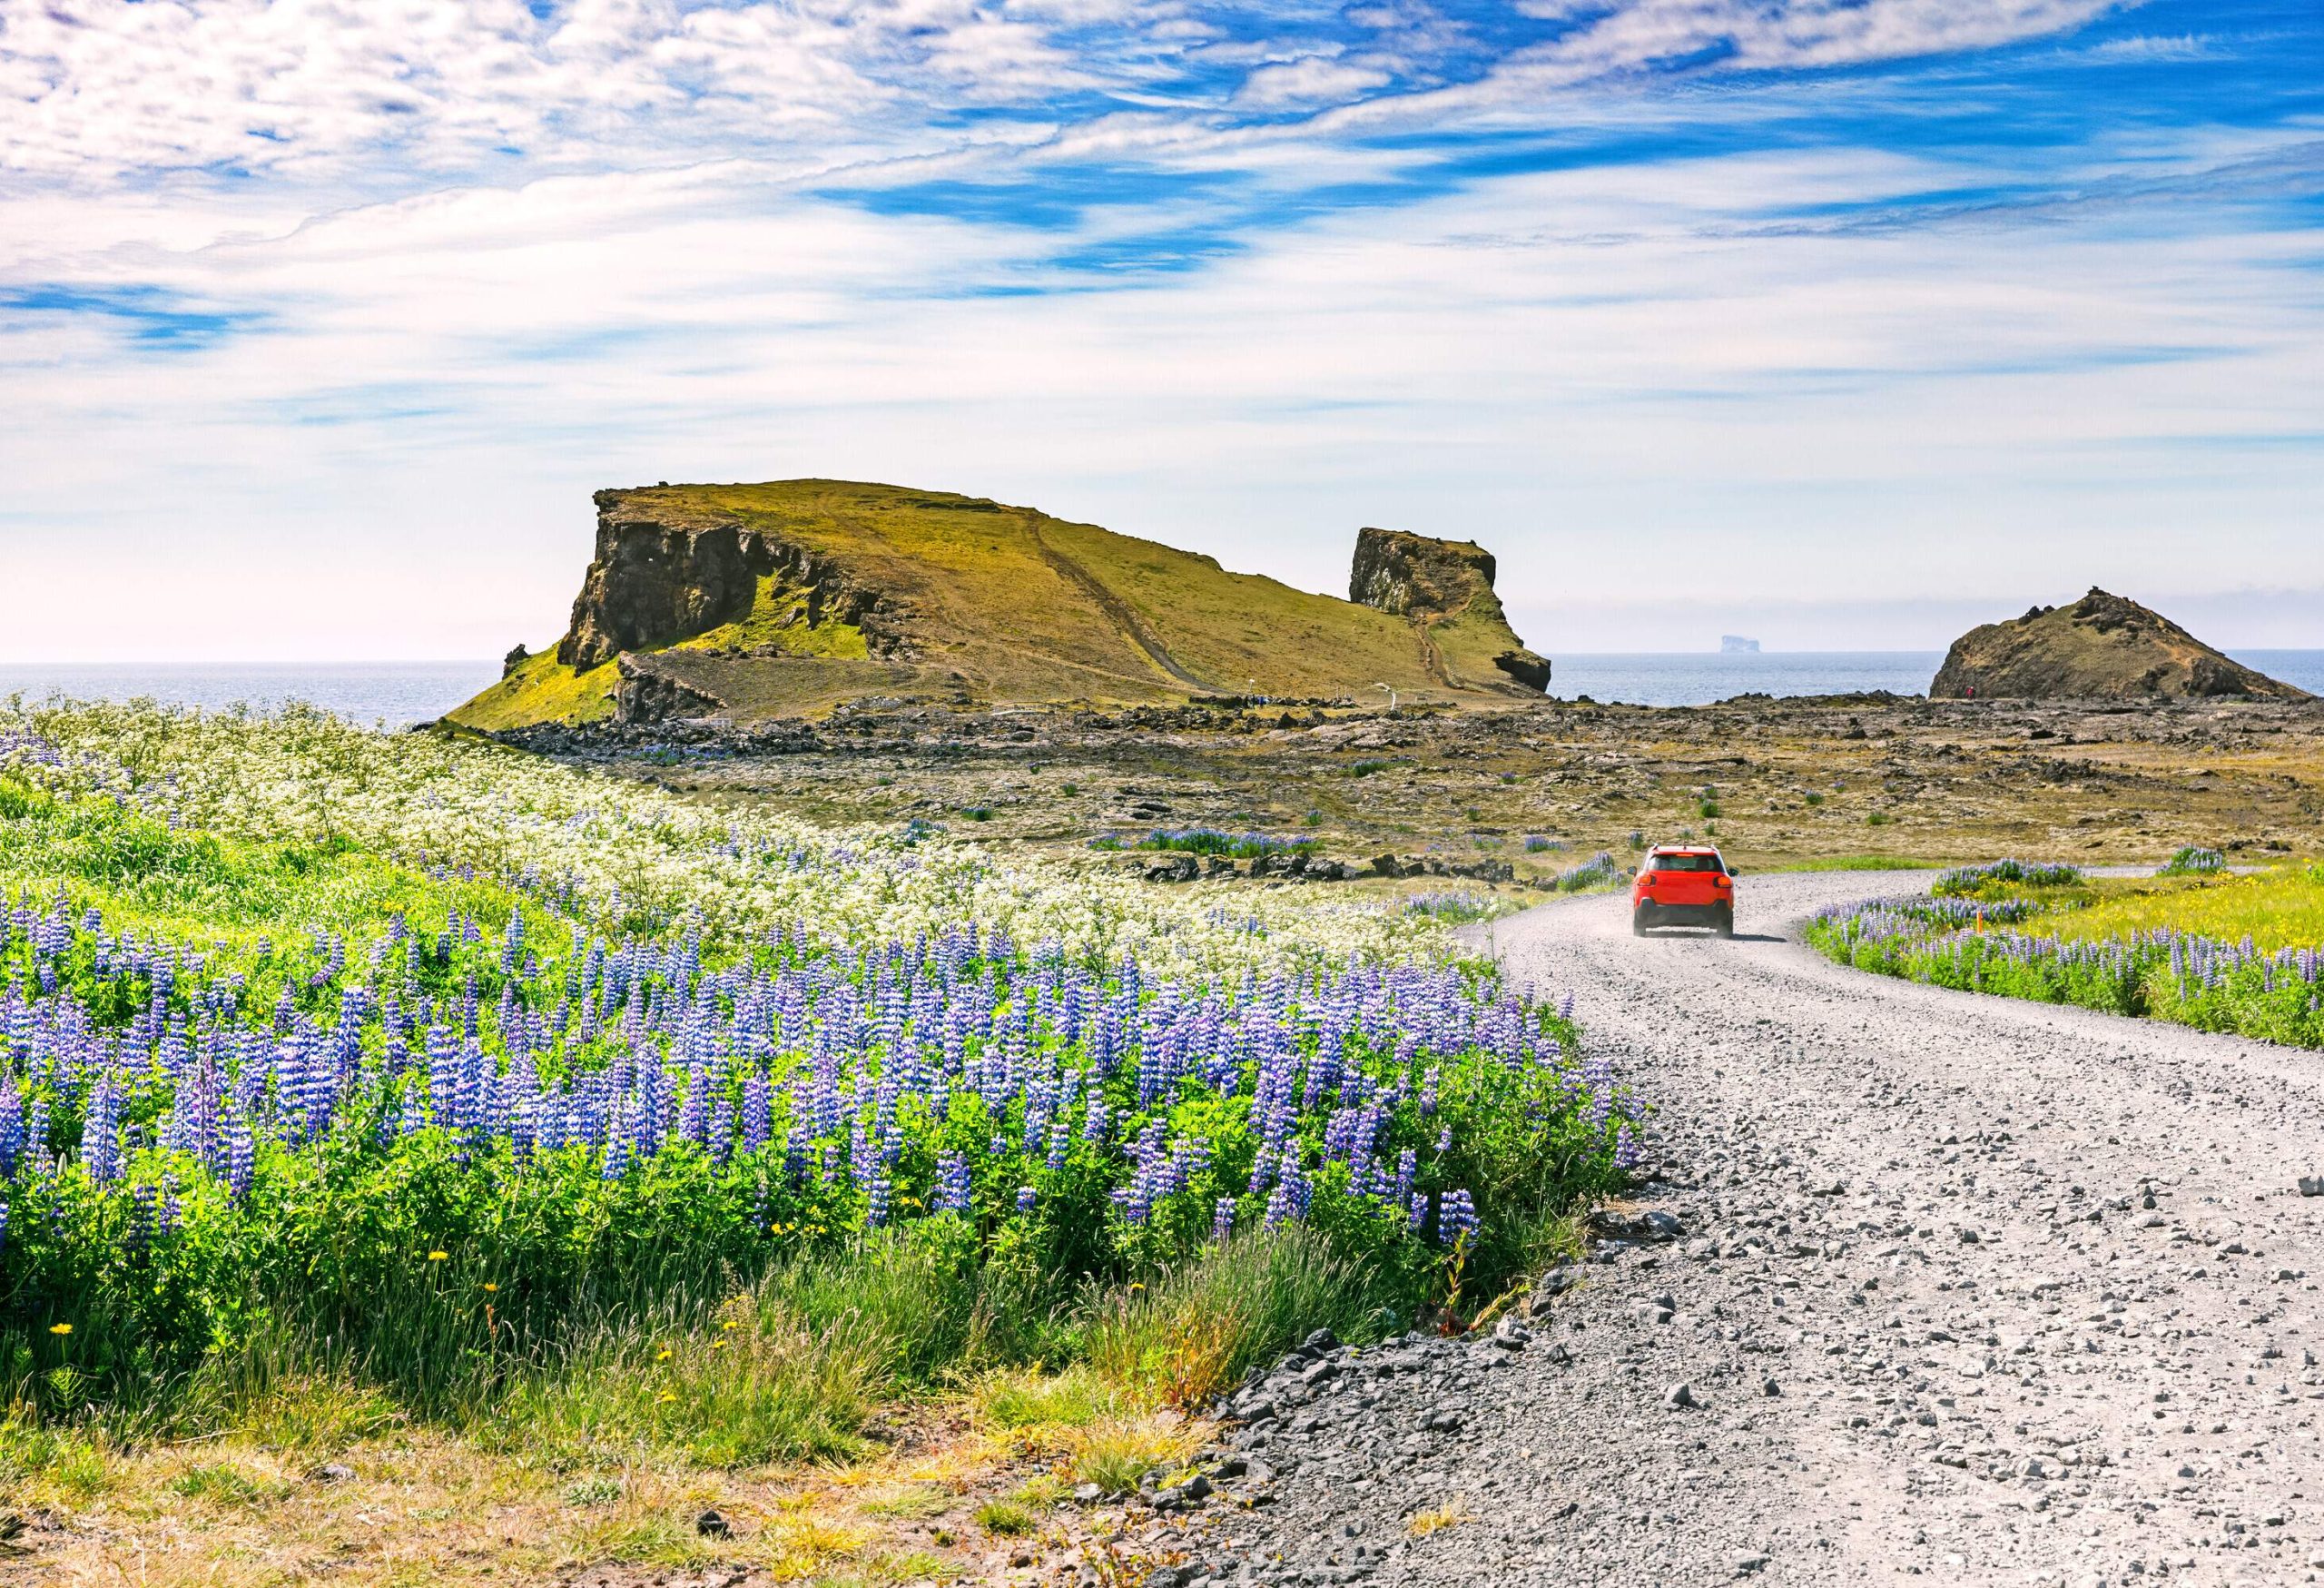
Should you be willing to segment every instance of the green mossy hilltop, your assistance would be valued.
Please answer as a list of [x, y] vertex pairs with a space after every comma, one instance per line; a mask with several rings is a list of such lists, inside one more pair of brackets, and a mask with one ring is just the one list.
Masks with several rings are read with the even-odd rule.
[[522, 659], [503, 680], [450, 715], [458, 725], [493, 732], [540, 723], [713, 715], [742, 720], [817, 714], [865, 695], [980, 704], [1023, 702], [1164, 703], [1206, 695], [1345, 696], [1385, 684], [1410, 697], [1538, 695], [1548, 667], [1512, 633], [1491, 590], [1492, 558], [1472, 547], [1399, 536], [1426, 555], [1440, 550], [1470, 581], [1457, 602], [1403, 611], [1300, 591], [1264, 577], [1230, 573], [1207, 557], [987, 499], [888, 486], [810, 479], [753, 485], [668, 486], [597, 493], [597, 546], [567, 633], [553, 652]]

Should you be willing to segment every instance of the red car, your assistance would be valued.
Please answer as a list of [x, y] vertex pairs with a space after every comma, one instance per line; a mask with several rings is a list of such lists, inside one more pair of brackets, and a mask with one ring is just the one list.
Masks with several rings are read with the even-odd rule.
[[1700, 844], [1658, 845], [1650, 850], [1635, 878], [1631, 891], [1633, 933], [1642, 936], [1652, 928], [1669, 925], [1708, 925], [1720, 937], [1731, 937], [1734, 928], [1734, 873], [1715, 848]]

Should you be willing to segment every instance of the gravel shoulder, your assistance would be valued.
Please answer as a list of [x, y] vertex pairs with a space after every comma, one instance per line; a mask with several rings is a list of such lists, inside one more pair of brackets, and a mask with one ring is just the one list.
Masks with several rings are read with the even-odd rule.
[[[1511, 972], [1552, 998], [1571, 991], [1591, 1043], [1656, 1110], [1640, 1208], [1676, 1218], [1674, 1238], [1602, 1240], [1587, 1262], [1537, 1290], [1527, 1337], [1321, 1353], [1246, 1394], [1274, 1407], [1234, 1437], [1256, 1467], [1258, 1506], [1213, 1522], [1221, 1580], [1437, 1583], [1880, 1583], [1915, 1577], [1971, 1583], [2295, 1583], [2324, 1580], [2323, 1198], [2299, 1197], [2297, 1178], [2324, 1173], [2324, 1056], [2143, 1022], [1920, 986], [1832, 966], [1797, 941], [1797, 922], [1822, 905], [1925, 883], [1919, 874], [1854, 873], [1746, 877], [1737, 939], [1630, 936], [1621, 896], [1559, 901], [1479, 931]], [[1459, 1518], [1415, 1537], [1414, 1516]]]

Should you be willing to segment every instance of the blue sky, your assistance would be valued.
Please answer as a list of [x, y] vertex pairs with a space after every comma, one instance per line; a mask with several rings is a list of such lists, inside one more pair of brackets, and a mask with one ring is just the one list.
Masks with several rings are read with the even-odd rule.
[[[2102, 584], [2158, 604], [2223, 644], [2324, 645], [2324, 19], [2312, 0], [1539, 0], [1266, 5], [1075, 0], [683, 5], [664, 0], [0, 0], [0, 660], [485, 656], [557, 632], [588, 551], [590, 489], [608, 484], [822, 474], [980, 492], [1187, 546], [1309, 588], [1339, 589], [1356, 527], [1382, 523], [1485, 542], [1526, 637], [1546, 651], [1704, 647], [1738, 628], [1779, 647], [1938, 646], [1965, 625]], [[1718, 602], [1673, 613], [1673, 581]]]

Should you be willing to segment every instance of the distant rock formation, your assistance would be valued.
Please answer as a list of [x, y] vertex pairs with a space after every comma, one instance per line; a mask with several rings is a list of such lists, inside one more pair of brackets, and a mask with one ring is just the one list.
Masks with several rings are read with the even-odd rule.
[[1760, 642], [1755, 638], [1733, 635], [1723, 635], [1720, 638], [1719, 651], [1723, 654], [1758, 654], [1761, 650]]
[[448, 715], [464, 726], [498, 733], [537, 725], [713, 718], [738, 724], [821, 715], [872, 700], [971, 705], [1019, 703], [1140, 704], [1254, 698], [1381, 702], [1375, 685], [1410, 700], [1539, 697], [1551, 670], [1511, 629], [1492, 588], [1494, 559], [1477, 546], [1372, 529], [1359, 538], [1353, 603], [1223, 569], [1214, 558], [989, 499], [862, 482], [803, 479], [749, 485], [673, 485], [597, 492], [594, 556], [554, 652], [511, 652], [501, 680]]
[[2034, 607], [2019, 618], [1976, 627], [1955, 642], [1930, 688], [1932, 698], [2169, 699], [2237, 695], [2277, 699], [2307, 699], [2306, 693], [2238, 664], [2162, 616], [2134, 602], [2095, 588], [2068, 607]]
[[1438, 539], [1408, 532], [1367, 527], [1360, 529], [1351, 571], [1350, 601], [1413, 621], [1429, 641], [1431, 669], [1443, 683], [1457, 686], [1464, 682], [1454, 670], [1462, 649], [1475, 650], [1455, 640], [1486, 639], [1483, 656], [1491, 666], [1531, 691], [1546, 691], [1551, 677], [1551, 663], [1517, 643], [1493, 587], [1498, 566], [1493, 556], [1477, 544]]

